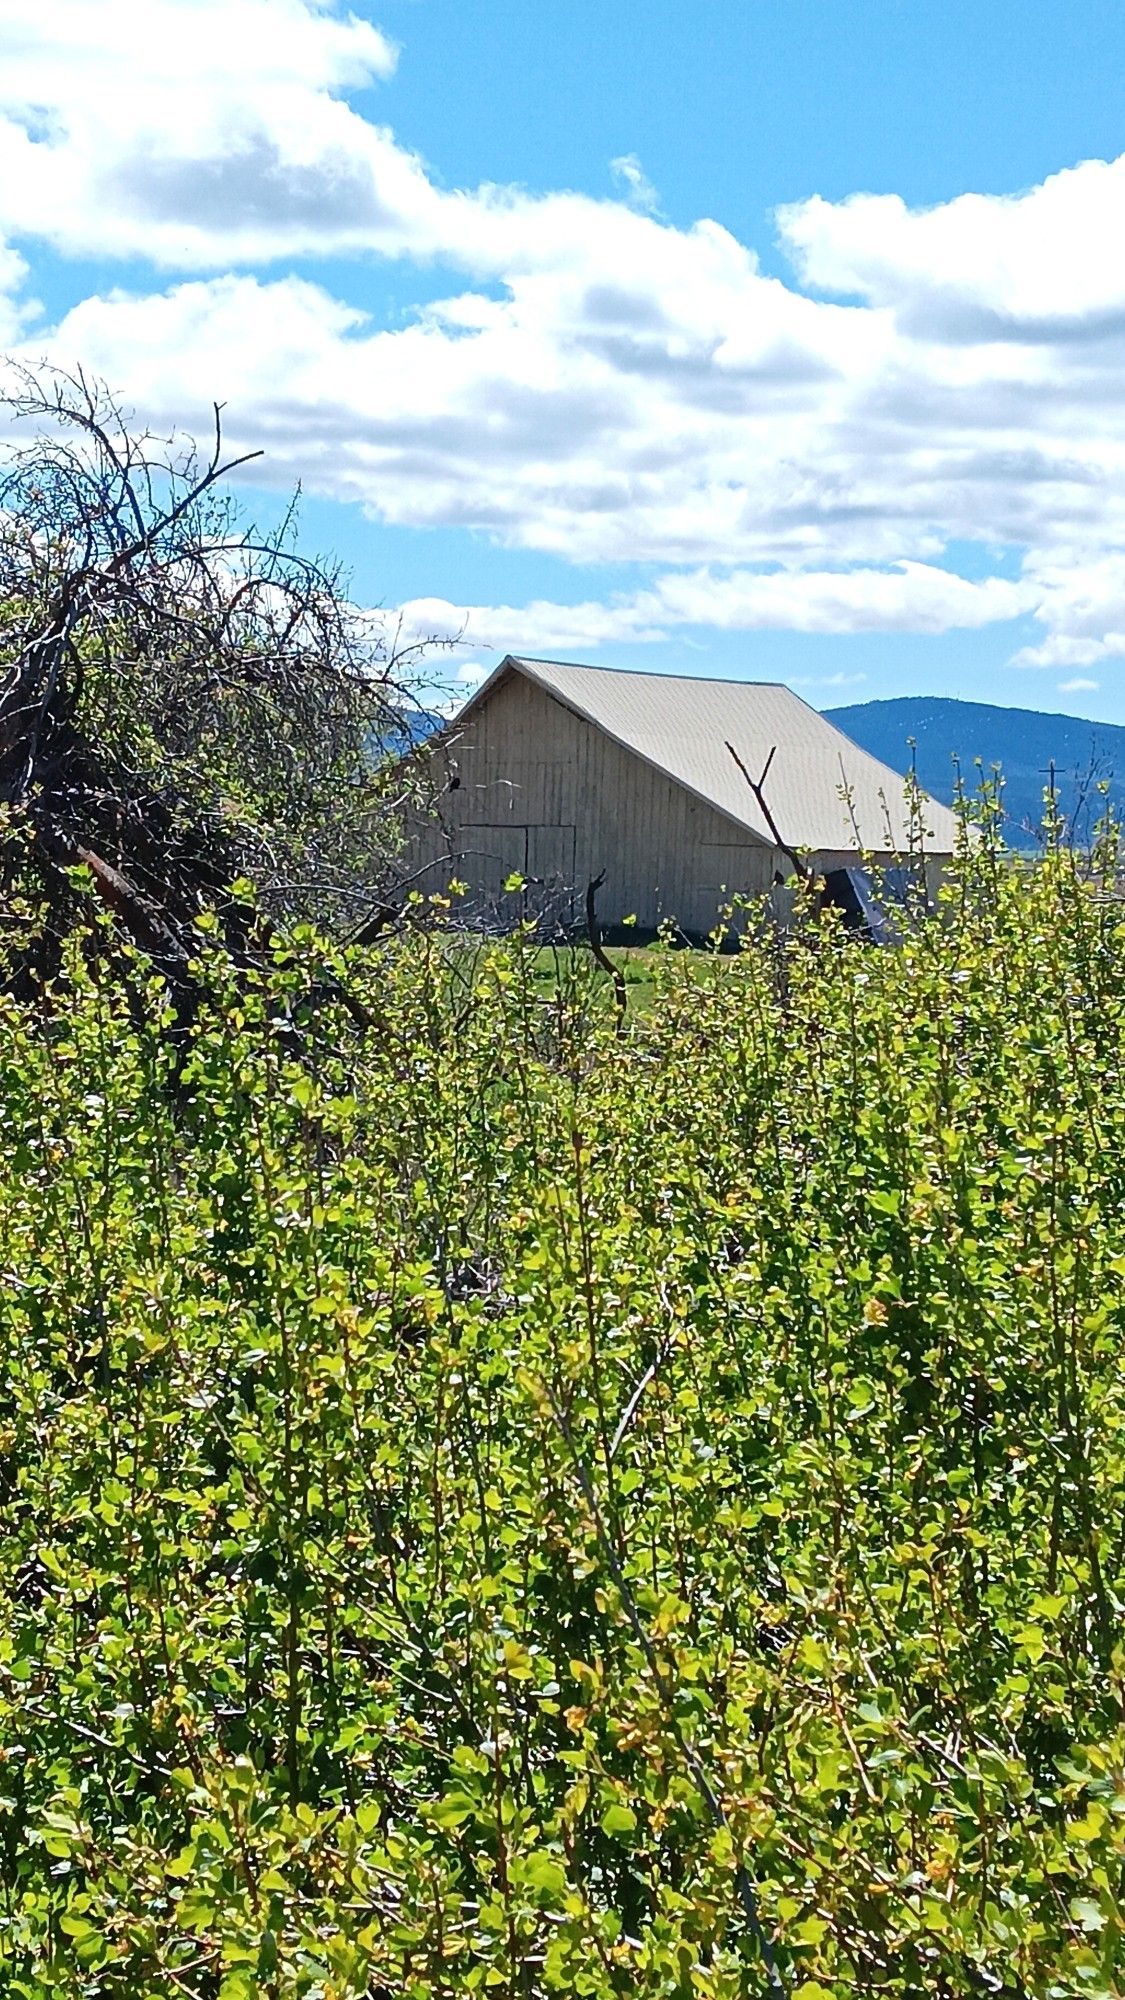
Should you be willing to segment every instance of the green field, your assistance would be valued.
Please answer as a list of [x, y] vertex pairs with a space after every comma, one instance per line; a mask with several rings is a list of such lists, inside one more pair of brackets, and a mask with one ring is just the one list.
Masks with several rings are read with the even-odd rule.
[[424, 934], [341, 959], [307, 931], [277, 949], [268, 974], [237, 982], [200, 935], [205, 1005], [186, 1031], [140, 963], [77, 951], [50, 1002], [0, 1000], [0, 1591], [0, 1991], [23, 2000], [220, 2000], [589, 1996], [1114, 1996], [1125, 1992], [1125, 1661], [1120, 1640], [1125, 1568], [1125, 906], [1060, 855], [1016, 876], [983, 845], [955, 874], [941, 915], [884, 952], [812, 922], [727, 959], [656, 948], [624, 956], [631, 1002], [623, 1024], [587, 952], [550, 959], [525, 938], [470, 949]]

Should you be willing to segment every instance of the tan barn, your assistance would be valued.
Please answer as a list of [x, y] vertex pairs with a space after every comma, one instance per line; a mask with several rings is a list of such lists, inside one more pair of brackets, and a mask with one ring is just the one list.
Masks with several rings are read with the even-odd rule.
[[[468, 886], [463, 908], [481, 921], [510, 922], [530, 908], [577, 917], [587, 883], [604, 872], [597, 913], [611, 930], [629, 918], [644, 932], [672, 919], [688, 935], [706, 934], [729, 896], [757, 897], [794, 872], [785, 847], [807, 853], [817, 872], [842, 881], [867, 858], [892, 866], [918, 854], [920, 827], [911, 818], [902, 778], [856, 745], [783, 685], [674, 677], [508, 656], [427, 747], [437, 805], [413, 830], [407, 872], [427, 892], [456, 877]], [[948, 809], [924, 798], [920, 841], [928, 861], [939, 866], [957, 845], [957, 821]], [[762, 809], [727, 745], [731, 745], [756, 781], [770, 759]], [[503, 886], [515, 875], [528, 886], [517, 893]]]

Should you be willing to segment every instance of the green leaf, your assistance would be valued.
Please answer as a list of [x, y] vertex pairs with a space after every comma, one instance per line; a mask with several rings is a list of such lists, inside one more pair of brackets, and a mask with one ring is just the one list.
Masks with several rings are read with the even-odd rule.
[[60, 1929], [68, 1936], [77, 1940], [85, 1939], [97, 1934], [97, 1928], [89, 1919], [84, 1916], [67, 1912], [60, 1917]]
[[903, 1192], [898, 1189], [885, 1189], [881, 1190], [869, 1190], [867, 1198], [869, 1206], [878, 1212], [894, 1216], [899, 1214], [903, 1201]]
[[427, 1806], [427, 1814], [439, 1827], [449, 1830], [458, 1828], [478, 1811], [478, 1802], [463, 1791], [453, 1790]]
[[1105, 1927], [1106, 1918], [1099, 1905], [1086, 1898], [1079, 1897], [1072, 1900], [1070, 1907], [1073, 1918], [1086, 1933], [1099, 1933]]
[[566, 1870], [555, 1857], [541, 1850], [531, 1854], [523, 1863], [525, 1879], [531, 1887], [555, 1900], [561, 1899], [567, 1890]]

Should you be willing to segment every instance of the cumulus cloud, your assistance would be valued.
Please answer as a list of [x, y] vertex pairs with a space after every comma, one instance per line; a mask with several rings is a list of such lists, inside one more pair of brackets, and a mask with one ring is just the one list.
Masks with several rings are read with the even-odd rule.
[[[140, 296], [122, 289], [82, 302], [56, 328], [51, 351], [103, 371], [152, 412], [169, 417], [204, 409], [219, 382], [240, 444], [265, 445], [273, 476], [286, 483], [299, 471], [312, 489], [366, 505], [389, 522], [476, 526], [514, 545], [554, 551], [576, 561], [748, 559], [768, 561], [820, 551], [835, 558], [898, 555], [903, 534], [879, 530], [872, 494], [853, 533], [847, 524], [855, 499], [847, 466], [814, 451], [818, 404], [809, 386], [829, 387], [851, 330], [805, 317], [818, 309], [745, 271], [745, 255], [728, 241], [688, 236], [667, 247], [692, 275], [683, 304], [661, 298], [658, 270], [610, 273], [584, 265], [512, 280], [508, 300], [468, 295], [429, 307], [412, 325], [388, 332], [307, 279], [223, 275]], [[719, 327], [724, 290], [748, 280], [756, 313], [728, 342]], [[931, 553], [941, 540], [924, 528], [910, 536]]]
[[[0, 338], [99, 369], [156, 421], [203, 421], [215, 394], [227, 401], [233, 443], [266, 449], [265, 476], [363, 507], [386, 522], [464, 527], [581, 565], [644, 563], [659, 572], [642, 591], [566, 605], [471, 608], [484, 646], [578, 651], [708, 628], [942, 632], [1021, 618], [1038, 624], [1016, 656], [1025, 665], [1076, 671], [1125, 653], [1125, 269], [1109, 252], [1125, 225], [1125, 161], [1082, 163], [1013, 198], [971, 195], [917, 212], [892, 195], [798, 202], [778, 218], [798, 282], [764, 276], [753, 250], [712, 219], [679, 229], [658, 217], [641, 163], [630, 153], [611, 163], [625, 200], [495, 186], [450, 190], [393, 131], [361, 114], [350, 94], [392, 79], [396, 52], [383, 33], [325, 0], [7, 0], [0, 88], [0, 230], [22, 247], [42, 238], [63, 252], [144, 261], [32, 342], [20, 256], [0, 249]], [[368, 258], [371, 253], [439, 262], [456, 274], [448, 294], [392, 328], [308, 277], [255, 268], [298, 257]], [[1023, 559], [1021, 571], [977, 575], [997, 543]], [[950, 544], [978, 545], [972, 578], [954, 573]]]
[[813, 632], [937, 632], [978, 627], [1019, 616], [1033, 601], [1026, 584], [992, 577], [974, 583], [940, 567], [905, 560], [888, 569], [856, 568], [844, 571], [702, 572], [663, 579], [649, 598], [662, 606], [667, 619], [737, 630], [768, 629]]
[[177, 266], [214, 265], [218, 257], [261, 258], [400, 238], [437, 198], [420, 164], [387, 133], [355, 114], [341, 93], [388, 78], [394, 70], [395, 50], [374, 26], [319, 0], [47, 0], [4, 0], [4, 60], [0, 68], [0, 228], [44, 236], [66, 253], [136, 256]]
[[968, 194], [929, 209], [910, 210], [898, 195], [857, 195], [833, 204], [816, 197], [782, 208], [778, 217], [781, 236], [804, 283], [834, 293], [854, 294], [897, 310], [905, 325], [952, 340], [1017, 340], [1034, 344], [1068, 335], [1095, 341], [1125, 330], [1125, 266], [1105, 249], [1120, 239], [1125, 220], [1125, 158], [1110, 162], [1091, 160], [1051, 176], [1039, 186], [1015, 197]]
[[510, 651], [533, 656], [561, 655], [577, 658], [612, 644], [653, 643], [667, 637], [667, 625], [655, 624], [637, 600], [589, 601], [571, 605], [541, 600], [518, 606], [458, 605], [442, 599], [426, 598], [408, 601], [394, 614], [412, 643], [432, 638], [447, 645], [453, 662], [474, 671], [481, 654], [494, 658]]
[[[796, 630], [810, 633], [928, 631], [972, 628], [1013, 617], [1031, 601], [1024, 585], [990, 577], [976, 584], [929, 565], [903, 563], [888, 571], [867, 568], [841, 572], [722, 572], [699, 570], [664, 576], [646, 590], [571, 604], [538, 600], [522, 606], [456, 605], [441, 599], [414, 599], [397, 613], [411, 641], [433, 636], [450, 643], [455, 660], [475, 663], [481, 652], [493, 656], [509, 651], [575, 657], [612, 646], [652, 644], [674, 638], [684, 626], [740, 631]], [[815, 685], [844, 685], [837, 675]]]
[[[414, 151], [350, 106], [346, 93], [391, 77], [397, 53], [385, 35], [332, 0], [47, 0], [5, 0], [5, 50], [0, 72], [0, 229], [43, 236], [65, 252], [139, 258], [181, 270], [376, 251], [419, 259], [448, 256], [463, 270], [486, 276], [556, 264], [577, 254], [600, 213], [604, 231], [624, 246], [626, 264], [637, 259], [642, 218], [620, 203], [600, 203], [564, 192], [535, 199], [504, 185], [463, 191], [441, 189]], [[644, 172], [631, 155], [615, 163], [634, 202], [647, 206]]]
[[1084, 668], [1112, 658], [1125, 657], [1125, 551], [1096, 554], [1088, 550], [1072, 550], [1053, 559], [1030, 555], [1025, 566], [1035, 592], [1035, 616], [1047, 635], [1038, 643], [1021, 649], [1015, 656], [1016, 664], [1052, 668]]

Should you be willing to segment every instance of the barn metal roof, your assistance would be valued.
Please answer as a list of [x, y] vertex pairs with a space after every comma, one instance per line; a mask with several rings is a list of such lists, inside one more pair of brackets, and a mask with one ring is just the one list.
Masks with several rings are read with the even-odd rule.
[[[898, 855], [911, 849], [910, 824], [902, 777], [858, 746], [784, 685], [683, 677], [509, 656], [463, 709], [453, 726], [485, 699], [494, 685], [512, 669], [540, 685], [558, 700], [758, 838], [772, 845], [774, 836], [726, 745], [731, 744], [756, 780], [773, 752], [763, 793], [781, 837], [791, 848]], [[954, 813], [923, 794], [922, 822], [927, 850], [938, 855], [954, 851], [959, 827]]]

